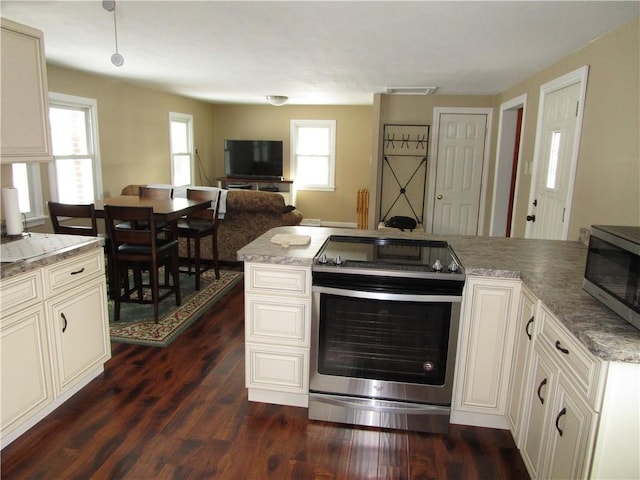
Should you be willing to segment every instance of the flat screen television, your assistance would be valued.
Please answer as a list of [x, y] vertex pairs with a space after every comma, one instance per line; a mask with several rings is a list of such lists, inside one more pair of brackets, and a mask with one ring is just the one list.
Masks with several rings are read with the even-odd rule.
[[283, 178], [283, 141], [263, 140], [224, 140], [225, 176], [229, 178], [247, 179], [254, 178], [279, 179]]

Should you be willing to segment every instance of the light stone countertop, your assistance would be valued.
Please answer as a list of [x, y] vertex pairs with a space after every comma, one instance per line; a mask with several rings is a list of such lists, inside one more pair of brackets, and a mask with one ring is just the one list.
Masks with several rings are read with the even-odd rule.
[[[588, 247], [578, 242], [503, 238], [493, 237], [441, 236], [415, 232], [403, 232], [296, 226], [292, 227], [279, 227], [271, 230], [238, 251], [238, 259], [247, 262], [311, 266], [314, 257], [329, 235], [352, 235], [395, 238], [416, 238], [448, 241], [464, 267], [467, 276], [480, 276], [522, 280], [535, 296], [542, 301], [577, 339], [590, 351], [602, 360], [635, 363], [640, 363], [640, 331], [615, 314], [582, 289], [582, 285]], [[312, 239], [308, 245], [283, 247], [270, 242], [271, 238], [277, 233], [288, 234], [309, 235]]]
[[[23, 273], [44, 267], [98, 248], [102, 248], [104, 244], [104, 239], [100, 237], [90, 237], [70, 235], [32, 233], [27, 236], [17, 239], [3, 238], [0, 247], [0, 279], [4, 280]], [[14, 255], [16, 251], [22, 251], [29, 256], [23, 260], [5, 262], [4, 259]]]

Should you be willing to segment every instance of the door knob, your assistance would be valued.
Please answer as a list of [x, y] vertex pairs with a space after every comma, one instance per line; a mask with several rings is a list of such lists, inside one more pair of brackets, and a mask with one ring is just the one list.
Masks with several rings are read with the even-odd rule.
[[535, 222], [536, 218], [535, 214], [531, 215], [527, 215], [526, 220], [528, 221]]
[[439, 200], [440, 200], [444, 197], [443, 196], [442, 194], [438, 194], [436, 198]]

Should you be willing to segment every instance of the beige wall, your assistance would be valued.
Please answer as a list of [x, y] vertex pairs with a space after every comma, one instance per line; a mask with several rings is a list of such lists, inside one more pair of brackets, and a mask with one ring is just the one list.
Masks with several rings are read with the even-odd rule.
[[[433, 142], [433, 133], [434, 127], [433, 122], [434, 108], [443, 107], [492, 108], [496, 106], [496, 97], [471, 95], [465, 96], [431, 95], [395, 95], [377, 94], [374, 103], [376, 110], [377, 125], [376, 125], [378, 141], [373, 145], [373, 158], [376, 159], [370, 186], [372, 194], [369, 225], [376, 225], [380, 218], [379, 205], [380, 201], [377, 194], [380, 190], [380, 186], [382, 163], [382, 143], [384, 124], [407, 124], [430, 125], [430, 142]], [[429, 206], [430, 198], [427, 194], [424, 212], [425, 225]], [[431, 160], [429, 156], [427, 169], [431, 168]], [[429, 154], [431, 154], [432, 143], [429, 144]], [[492, 157], [495, 148], [492, 141]], [[489, 196], [486, 203], [490, 206]], [[493, 125], [491, 131], [496, 131]], [[494, 114], [494, 123], [496, 115]]]
[[117, 195], [127, 184], [148, 183], [171, 183], [169, 147], [169, 112], [191, 114], [194, 118], [194, 143], [205, 166], [207, 175], [214, 175], [214, 171], [208, 168], [213, 159], [214, 109], [211, 104], [134, 85], [107, 77], [89, 74], [52, 65], [47, 65], [49, 91], [92, 98], [98, 101], [98, 120], [104, 196]]
[[[540, 85], [588, 64], [589, 70], [582, 130], [568, 240], [578, 240], [579, 228], [597, 224], [640, 225], [640, 77], [640, 19], [637, 19], [589, 44], [580, 50], [499, 95], [498, 100], [502, 103], [525, 93], [529, 96], [522, 147], [522, 161], [533, 161]], [[522, 175], [519, 180], [519, 193], [517, 201], [517, 222], [514, 236], [524, 236], [531, 179], [531, 175]]]
[[334, 192], [306, 191], [298, 191], [296, 195], [296, 207], [308, 218], [320, 219], [325, 222], [336, 222], [357, 223], [356, 198], [358, 189], [368, 187], [371, 168], [370, 161], [372, 137], [372, 106], [304, 106], [288, 105], [277, 107], [266, 105], [216, 105], [215, 110], [216, 129], [214, 147], [214, 159], [216, 175], [224, 176], [223, 143], [225, 139], [264, 139], [284, 141], [285, 177], [290, 179], [290, 119], [325, 119], [336, 120], [336, 183]]

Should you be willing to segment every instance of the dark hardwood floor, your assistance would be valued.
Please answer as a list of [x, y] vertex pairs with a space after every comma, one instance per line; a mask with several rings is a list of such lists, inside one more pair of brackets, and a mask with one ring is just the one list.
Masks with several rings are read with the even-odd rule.
[[307, 421], [306, 409], [248, 402], [244, 382], [243, 286], [241, 282], [166, 349], [113, 343], [113, 358], [106, 364], [104, 373], [48, 417], [1, 452], [1, 479], [376, 479], [527, 479], [528, 475], [508, 431], [451, 425], [449, 435], [381, 430]]

